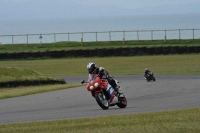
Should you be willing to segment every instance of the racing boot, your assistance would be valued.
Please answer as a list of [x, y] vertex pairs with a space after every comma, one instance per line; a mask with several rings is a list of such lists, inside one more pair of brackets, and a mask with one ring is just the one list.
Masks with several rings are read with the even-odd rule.
[[123, 93], [121, 89], [120, 90], [120, 86], [117, 85], [115, 88], [116, 91], [118, 95], [119, 95]]

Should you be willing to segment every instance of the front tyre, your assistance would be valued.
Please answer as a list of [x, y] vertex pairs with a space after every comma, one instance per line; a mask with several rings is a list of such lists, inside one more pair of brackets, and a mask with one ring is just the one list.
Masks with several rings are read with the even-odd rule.
[[150, 82], [151, 77], [149, 76], [146, 77], [146, 82]]
[[109, 103], [104, 94], [102, 93], [96, 93], [95, 96], [95, 98], [98, 104], [101, 108], [105, 110], [109, 108]]
[[155, 81], [156, 81], [155, 77], [153, 76], [152, 75], [152, 80]]
[[127, 101], [126, 97], [119, 97], [119, 103], [117, 103], [117, 106], [120, 108], [125, 108], [127, 105]]

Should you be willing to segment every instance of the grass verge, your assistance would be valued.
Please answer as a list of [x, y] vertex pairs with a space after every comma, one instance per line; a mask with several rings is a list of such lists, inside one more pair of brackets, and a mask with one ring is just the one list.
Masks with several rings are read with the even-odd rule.
[[70, 120], [61, 120], [45, 122], [33, 122], [27, 123], [5, 124], [0, 124], [0, 133], [21, 133], [25, 132], [32, 133], [50, 133], [48, 132], [55, 133], [111, 133], [166, 133], [199, 133], [200, 129], [200, 108], [196, 108], [194, 109], [189, 109], [173, 111], [157, 112], [153, 113], [135, 114], [116, 116], [112, 116], [93, 118], [72, 119]]
[[66, 82], [62, 79], [46, 76], [33, 70], [20, 68], [14, 67], [2, 67], [4, 68], [0, 68], [0, 87], [8, 87], [25, 86], [35, 85], [46, 84], [65, 84]]
[[32, 86], [24, 86], [12, 88], [1, 88], [0, 91], [0, 99], [4, 99], [9, 98], [23, 96], [28, 95], [41, 93], [46, 92], [59, 90], [63, 89], [72, 88], [76, 87], [83, 86], [82, 84], [59, 84], [55, 85], [48, 85]]
[[45, 75], [51, 76], [76, 75], [87, 75], [87, 71], [86, 66], [90, 61], [95, 62], [97, 66], [101, 66], [108, 70], [111, 76], [112, 75], [139, 75], [144, 73], [144, 68], [148, 67], [151, 70], [155, 73], [155, 75], [161, 74], [166, 75], [173, 75], [180, 74], [178, 75], [187, 74], [200, 74], [200, 68], [199, 70], [200, 63], [199, 58], [200, 60], [200, 54], [186, 54], [182, 55], [167, 55], [145, 56], [140, 56], [118, 57], [101, 57], [79, 58], [66, 58], [56, 59], [34, 60], [14, 60], [0, 61], [0, 67], [15, 67], [34, 70]]

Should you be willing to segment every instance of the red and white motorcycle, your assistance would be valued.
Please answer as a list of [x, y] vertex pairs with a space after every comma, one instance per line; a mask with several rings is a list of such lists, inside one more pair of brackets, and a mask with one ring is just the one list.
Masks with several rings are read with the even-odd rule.
[[[87, 83], [86, 87], [88, 91], [90, 91], [92, 95], [96, 100], [96, 101], [101, 108], [105, 110], [108, 109], [109, 109], [110, 106], [114, 106], [116, 105], [120, 108], [125, 108], [127, 105], [127, 100], [125, 96], [121, 91], [117, 93], [111, 85], [109, 84], [107, 79], [100, 79], [99, 75], [95, 74], [91, 74], [89, 75], [90, 79], [88, 81], [82, 80], [81, 83]], [[116, 79], [115, 81], [118, 86], [118, 84], [119, 83]]]

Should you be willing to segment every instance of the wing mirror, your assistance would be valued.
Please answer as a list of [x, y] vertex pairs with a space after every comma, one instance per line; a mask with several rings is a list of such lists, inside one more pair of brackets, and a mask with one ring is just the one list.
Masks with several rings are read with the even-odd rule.
[[83, 80], [82, 79], [81, 84], [85, 83], [85, 80]]

